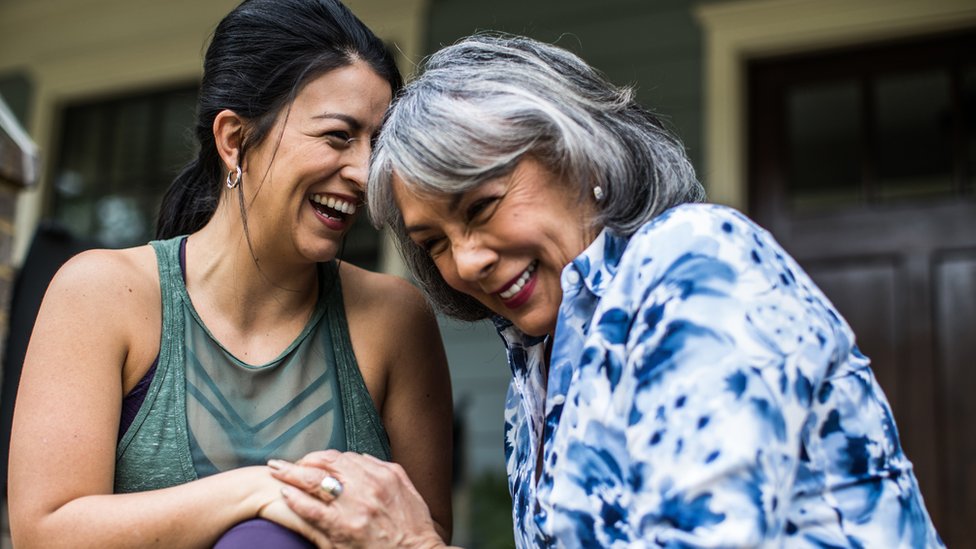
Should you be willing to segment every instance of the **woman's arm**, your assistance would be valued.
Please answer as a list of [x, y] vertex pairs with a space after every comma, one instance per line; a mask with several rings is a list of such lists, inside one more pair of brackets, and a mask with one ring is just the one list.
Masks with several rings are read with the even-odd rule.
[[[368, 280], [349, 289], [345, 295], [354, 349], [373, 397], [378, 406], [390, 439], [393, 461], [402, 466], [430, 509], [437, 530], [443, 539], [450, 540], [452, 525], [451, 505], [453, 408], [449, 373], [440, 333], [433, 315], [419, 292], [404, 280], [389, 276], [367, 273]], [[382, 378], [375, 369], [377, 364], [381, 364]], [[350, 286], [345, 283], [350, 277], [344, 276], [344, 289]], [[386, 381], [381, 387], [378, 378]]]
[[141, 377], [130, 373], [147, 369], [159, 347], [160, 301], [154, 254], [149, 247], [120, 251], [89, 251], [68, 261], [51, 282], [40, 309], [24, 363], [11, 436], [9, 487], [11, 532], [17, 548], [149, 546], [177, 547], [210, 545], [229, 526], [254, 515], [277, 496], [281, 484], [270, 478], [265, 467], [251, 467], [164, 490], [120, 495], [113, 495], [116, 444], [123, 391]]

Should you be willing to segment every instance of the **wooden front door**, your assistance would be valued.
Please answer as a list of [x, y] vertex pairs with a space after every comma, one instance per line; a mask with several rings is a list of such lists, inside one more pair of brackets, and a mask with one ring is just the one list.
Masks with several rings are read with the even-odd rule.
[[926, 504], [948, 547], [969, 546], [976, 537], [976, 192], [976, 31], [913, 41], [755, 61], [749, 64], [749, 129], [750, 213], [792, 253], [848, 320], [893, 408], [904, 449], [913, 462]]

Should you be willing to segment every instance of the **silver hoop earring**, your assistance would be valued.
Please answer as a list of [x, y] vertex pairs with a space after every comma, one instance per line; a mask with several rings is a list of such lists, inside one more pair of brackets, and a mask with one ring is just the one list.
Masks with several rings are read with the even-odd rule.
[[242, 168], [238, 165], [234, 173], [234, 178], [232, 181], [232, 172], [228, 172], [225, 183], [228, 189], [232, 189], [236, 187], [240, 184], [242, 177]]
[[593, 193], [595, 200], [599, 202], [600, 200], [601, 202], [604, 197], [604, 192], [601, 186], [595, 186], [593, 189]]

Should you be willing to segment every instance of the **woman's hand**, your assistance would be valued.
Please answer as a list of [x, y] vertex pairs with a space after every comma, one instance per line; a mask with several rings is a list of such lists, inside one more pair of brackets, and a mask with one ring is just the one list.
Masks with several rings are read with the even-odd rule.
[[[427, 506], [401, 467], [366, 455], [327, 450], [307, 455], [295, 464], [274, 460], [269, 463], [274, 477], [291, 485], [282, 491], [287, 506], [319, 531], [314, 535], [302, 532], [322, 547], [370, 547], [425, 548], [446, 547], [436, 531]], [[341, 494], [334, 496], [321, 488], [322, 479], [333, 476], [342, 486]]]
[[283, 498], [279, 496], [260, 510], [259, 518], [270, 521], [299, 534], [314, 544], [318, 549], [331, 549], [335, 547], [324, 533], [300, 517], [290, 508]]

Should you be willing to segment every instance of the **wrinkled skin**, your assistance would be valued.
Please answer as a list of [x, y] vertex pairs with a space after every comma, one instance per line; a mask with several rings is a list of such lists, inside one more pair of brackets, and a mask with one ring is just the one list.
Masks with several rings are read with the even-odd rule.
[[[262, 517], [277, 520], [294, 512], [307, 523], [300, 528], [301, 533], [323, 548], [398, 548], [425, 549], [446, 546], [436, 531], [427, 506], [401, 466], [361, 454], [327, 450], [309, 454], [294, 464], [276, 460], [269, 463], [274, 477], [289, 484], [282, 492], [285, 507], [276, 502], [262, 510]], [[320, 482], [330, 474], [343, 484], [343, 492], [335, 498], [319, 489]]]

